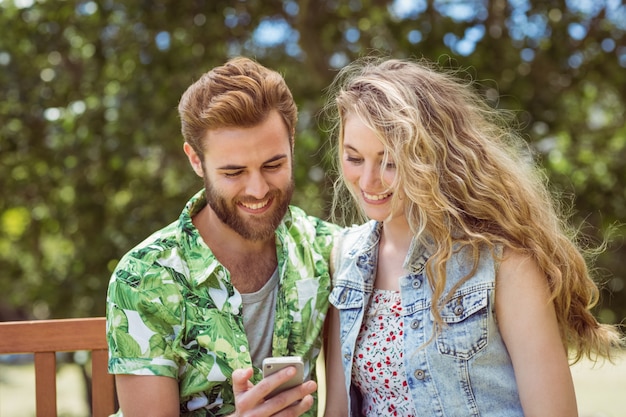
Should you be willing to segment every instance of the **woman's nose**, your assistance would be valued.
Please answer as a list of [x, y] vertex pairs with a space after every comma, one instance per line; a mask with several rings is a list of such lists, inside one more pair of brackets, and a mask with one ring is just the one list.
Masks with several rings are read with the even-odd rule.
[[380, 184], [380, 176], [381, 174], [379, 168], [375, 165], [366, 164], [362, 172], [359, 183], [360, 187], [365, 190], [371, 190], [376, 187]]

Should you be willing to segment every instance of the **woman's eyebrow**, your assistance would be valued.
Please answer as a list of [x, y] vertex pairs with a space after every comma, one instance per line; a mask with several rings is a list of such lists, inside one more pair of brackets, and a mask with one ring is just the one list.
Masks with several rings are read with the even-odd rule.
[[[351, 150], [358, 153], [360, 152], [353, 146], [349, 144], [344, 144], [344, 148]], [[384, 155], [384, 150], [378, 152], [377, 155]]]

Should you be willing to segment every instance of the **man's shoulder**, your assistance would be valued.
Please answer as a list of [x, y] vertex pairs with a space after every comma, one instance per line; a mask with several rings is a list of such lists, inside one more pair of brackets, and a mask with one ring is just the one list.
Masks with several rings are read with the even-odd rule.
[[204, 191], [200, 190], [189, 199], [181, 215], [175, 220], [168, 225], [154, 232], [125, 254], [125, 257], [130, 257], [138, 259], [153, 259], [160, 256], [166, 252], [170, 253], [173, 248], [181, 248], [181, 250], [188, 250], [195, 246], [197, 241], [195, 227], [191, 219], [194, 214], [206, 205]]
[[152, 264], [157, 259], [164, 256], [168, 256], [172, 249], [179, 246], [178, 237], [179, 222], [176, 221], [153, 233], [127, 252], [121, 259], [120, 264], [133, 260]]
[[295, 228], [312, 230], [317, 235], [332, 235], [341, 230], [340, 226], [312, 215], [307, 214], [304, 210], [299, 207], [293, 205], [289, 207], [289, 213], [285, 220], [285, 225], [290, 229]]

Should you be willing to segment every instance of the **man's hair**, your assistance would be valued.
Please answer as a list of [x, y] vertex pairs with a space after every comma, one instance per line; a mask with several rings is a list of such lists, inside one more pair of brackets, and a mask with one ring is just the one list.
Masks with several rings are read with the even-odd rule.
[[297, 108], [291, 93], [282, 76], [275, 71], [269, 69], [250, 59], [243, 57], [236, 57], [206, 73], [188, 88], [182, 96], [178, 108], [181, 121], [181, 130], [185, 141], [189, 143], [197, 154], [202, 157], [204, 153], [204, 141], [208, 130], [232, 127], [253, 127], [263, 122], [272, 110], [278, 111], [286, 126], [290, 139], [290, 143], [293, 150], [293, 136], [297, 119]]

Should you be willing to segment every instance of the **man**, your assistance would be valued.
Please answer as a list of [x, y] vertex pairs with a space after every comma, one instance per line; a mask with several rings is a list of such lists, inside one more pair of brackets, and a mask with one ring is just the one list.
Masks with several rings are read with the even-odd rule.
[[[280, 75], [246, 58], [235, 58], [205, 74], [183, 94], [179, 106], [185, 152], [193, 169], [204, 181], [204, 189], [191, 198], [177, 221], [155, 233], [124, 256], [111, 277], [107, 301], [107, 334], [110, 354], [109, 371], [115, 375], [122, 416], [184, 416], [243, 415], [249, 411], [261, 416], [275, 414], [283, 409], [285, 415], [316, 415], [315, 361], [321, 346], [320, 336], [327, 309], [330, 283], [328, 261], [336, 226], [306, 215], [302, 210], [289, 205], [293, 189], [293, 149], [297, 110], [290, 91]], [[268, 394], [296, 371], [291, 366], [263, 380], [259, 367], [264, 357], [302, 355], [308, 381], [267, 400]]]

